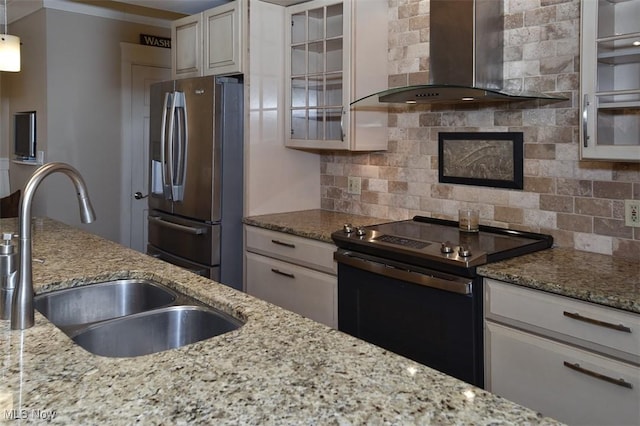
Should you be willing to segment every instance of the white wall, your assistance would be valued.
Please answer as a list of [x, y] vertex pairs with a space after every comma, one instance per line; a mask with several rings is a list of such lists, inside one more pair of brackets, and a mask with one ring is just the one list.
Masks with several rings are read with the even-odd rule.
[[[3, 73], [2, 84], [3, 107], [7, 107], [2, 117], [2, 126], [7, 128], [7, 138], [3, 141], [8, 158], [13, 158], [13, 132], [12, 127], [13, 113], [20, 111], [37, 111], [36, 124], [37, 150], [46, 150], [47, 111], [46, 106], [47, 93], [46, 86], [46, 15], [43, 9], [9, 25], [10, 33], [21, 37], [21, 71], [17, 73]], [[21, 165], [10, 163], [10, 189], [14, 191], [23, 187], [24, 183], [35, 169], [33, 165]], [[44, 215], [46, 211], [43, 198], [36, 198], [33, 204], [33, 211]]]
[[249, 111], [248, 142], [245, 168], [246, 172], [246, 193], [245, 211], [246, 215], [254, 215], [320, 208], [320, 158], [319, 154], [288, 149], [284, 145], [284, 116], [285, 112], [283, 79], [284, 71], [284, 29], [289, 27], [285, 24], [284, 8], [261, 1], [250, 1], [249, 74], [245, 81], [249, 91]]
[[[80, 223], [75, 192], [69, 179], [61, 175], [52, 175], [43, 182], [36, 195], [34, 214], [47, 216], [81, 228], [118, 242], [120, 235], [120, 189], [122, 144], [120, 140], [121, 118], [120, 89], [120, 41], [138, 43], [140, 33], [169, 36], [169, 29], [50, 9], [42, 9], [10, 25], [11, 31], [22, 38], [23, 70], [3, 81], [9, 101], [11, 113], [24, 109], [37, 111], [38, 150], [45, 150], [45, 161], [60, 161], [68, 163], [77, 168], [85, 179], [98, 220], [89, 226]], [[34, 167], [11, 164], [12, 188], [21, 188]]]

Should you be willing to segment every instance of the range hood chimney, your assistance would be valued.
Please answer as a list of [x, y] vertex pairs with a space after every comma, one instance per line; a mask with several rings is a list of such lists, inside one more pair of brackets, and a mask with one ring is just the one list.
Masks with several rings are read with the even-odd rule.
[[565, 98], [534, 92], [510, 92], [503, 89], [503, 0], [430, 0], [430, 84], [392, 88], [357, 100], [352, 105], [367, 100], [389, 103], [450, 103], [531, 100], [539, 99], [556, 100], [565, 100]]

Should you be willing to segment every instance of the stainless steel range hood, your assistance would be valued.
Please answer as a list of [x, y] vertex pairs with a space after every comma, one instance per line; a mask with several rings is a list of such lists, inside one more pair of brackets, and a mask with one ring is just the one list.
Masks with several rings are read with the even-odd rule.
[[393, 88], [358, 99], [350, 104], [375, 103], [450, 103], [533, 100], [539, 99], [554, 100], [564, 100], [565, 98], [534, 92], [511, 92], [503, 89], [503, 0], [430, 0], [430, 79], [429, 84]]

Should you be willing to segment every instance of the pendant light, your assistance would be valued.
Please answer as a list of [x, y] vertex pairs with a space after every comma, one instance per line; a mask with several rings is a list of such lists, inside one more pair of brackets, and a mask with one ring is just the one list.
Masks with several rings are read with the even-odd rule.
[[8, 25], [7, 20], [7, 0], [4, 0], [4, 34], [0, 34], [0, 71], [19, 72], [20, 70], [20, 39], [18, 36], [8, 35], [7, 32]]

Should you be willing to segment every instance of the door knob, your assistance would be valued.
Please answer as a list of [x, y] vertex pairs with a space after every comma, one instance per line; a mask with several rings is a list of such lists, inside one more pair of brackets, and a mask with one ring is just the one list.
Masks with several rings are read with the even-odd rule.
[[138, 200], [148, 197], [148, 193], [147, 195], [143, 195], [140, 191], [136, 192], [135, 191], [134, 198]]

